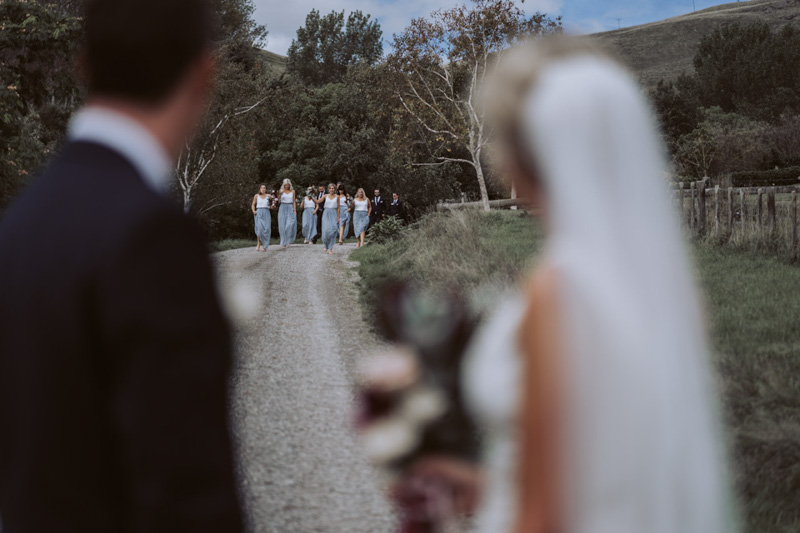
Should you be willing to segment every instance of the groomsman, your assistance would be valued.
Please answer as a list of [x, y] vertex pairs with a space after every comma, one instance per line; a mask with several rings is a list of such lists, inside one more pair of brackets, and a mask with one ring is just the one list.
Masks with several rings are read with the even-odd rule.
[[393, 193], [392, 197], [392, 201], [388, 208], [388, 216], [395, 216], [402, 220], [403, 216], [403, 204], [399, 197], [398, 193]]
[[[324, 202], [319, 204], [318, 203], [317, 220], [317, 232], [315, 236], [312, 240], [312, 244], [316, 244], [322, 233], [322, 223], [324, 207]], [[318, 201], [322, 199], [326, 194], [325, 185], [319, 185], [316, 197]]]
[[381, 194], [379, 189], [374, 189], [374, 196], [371, 201], [372, 205], [372, 211], [371, 211], [369, 227], [371, 227], [381, 221], [385, 216], [385, 201], [382, 199]]
[[232, 360], [229, 327], [219, 301], [203, 230], [176, 206], [170, 191], [175, 162], [205, 110], [214, 71], [215, 15], [209, 0], [87, 0], [81, 69], [87, 82], [88, 103], [72, 120], [67, 143], [39, 178], [4, 212], [0, 227], [0, 515], [4, 532], [107, 533], [171, 532], [234, 533], [244, 530], [238, 498], [228, 406], [228, 381]]

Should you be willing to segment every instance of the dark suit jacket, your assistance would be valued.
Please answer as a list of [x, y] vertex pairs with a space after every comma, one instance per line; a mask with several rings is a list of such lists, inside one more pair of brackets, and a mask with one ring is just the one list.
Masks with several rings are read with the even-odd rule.
[[229, 331], [218, 302], [205, 240], [200, 229], [169, 202], [150, 190], [127, 160], [107, 149], [90, 143], [72, 143], [5, 214], [0, 222], [0, 511], [5, 532], [234, 532], [242, 529], [234, 476], [227, 406], [227, 381], [231, 363]]
[[396, 205], [393, 201], [388, 204], [388, 216], [396, 216], [402, 219], [403, 209], [403, 205], [402, 200], [398, 200]]
[[374, 197], [370, 199], [372, 209], [370, 219], [370, 223], [375, 223], [380, 221], [385, 213], [385, 209], [386, 205], [382, 196], [379, 201]]

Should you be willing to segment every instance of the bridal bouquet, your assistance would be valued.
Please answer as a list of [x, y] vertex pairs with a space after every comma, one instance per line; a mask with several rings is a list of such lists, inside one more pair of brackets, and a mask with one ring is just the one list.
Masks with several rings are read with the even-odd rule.
[[356, 423], [368, 455], [386, 476], [393, 498], [402, 511], [402, 532], [409, 533], [437, 531], [443, 522], [474, 506], [476, 483], [461, 482], [473, 469], [479, 452], [475, 425], [464, 406], [460, 381], [461, 361], [476, 323], [466, 314], [464, 302], [456, 297], [419, 292], [408, 284], [390, 286], [384, 293], [378, 319], [381, 327], [397, 347], [371, 359], [362, 369], [360, 380], [359, 406]]

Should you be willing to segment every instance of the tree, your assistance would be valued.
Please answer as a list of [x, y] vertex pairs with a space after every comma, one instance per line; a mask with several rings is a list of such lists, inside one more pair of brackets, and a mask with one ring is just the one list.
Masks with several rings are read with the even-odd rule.
[[673, 153], [680, 138], [695, 130], [700, 120], [699, 105], [694, 96], [695, 92], [692, 79], [685, 76], [679, 79], [677, 83], [660, 81], [650, 95], [656, 113], [659, 118], [668, 145]]
[[354, 186], [364, 184], [380, 165], [385, 157], [386, 124], [371, 113], [369, 87], [360, 81], [371, 73], [367, 70], [363, 72], [350, 72], [342, 83], [332, 83], [319, 87], [307, 87], [296, 81], [288, 81], [273, 93], [268, 104], [275, 111], [263, 124], [260, 137], [262, 177], [268, 182], [289, 179], [298, 184], [315, 184], [341, 181]]
[[[201, 215], [228, 202], [227, 195], [212, 183], [225, 173], [213, 167], [220, 154], [252, 142], [252, 131], [238, 129], [236, 138], [229, 135], [231, 124], [259, 108], [266, 98], [269, 74], [261, 63], [259, 47], [267, 36], [266, 28], [254, 23], [252, 19], [253, 7], [252, 0], [216, 0], [216, 11], [220, 17], [222, 38], [217, 42], [215, 53], [219, 68], [215, 90], [206, 118], [191, 140], [186, 145], [176, 165], [177, 182], [181, 193], [184, 210], [187, 214], [194, 209], [195, 214]], [[198, 188], [206, 184], [214, 192], [205, 204], [195, 209], [194, 201]]]
[[79, 20], [56, 9], [54, 3], [31, 3], [18, 0], [4, 0], [0, 5], [0, 103], [0, 206], [5, 205], [36, 170], [42, 165], [61, 139], [70, 115], [83, 97], [73, 76], [73, 63], [80, 38], [81, 24]]
[[716, 28], [710, 35], [702, 39], [694, 60], [697, 95], [702, 107], [720, 106], [724, 112], [739, 112], [758, 119], [775, 119], [783, 113], [800, 111], [800, 29], [794, 25], [786, 25], [781, 32], [773, 32], [765, 21], [747, 25], [733, 24]]
[[342, 81], [349, 67], [355, 64], [362, 63], [373, 65], [383, 56], [382, 31], [378, 22], [359, 11], [351, 12], [345, 23], [344, 12], [333, 12], [321, 17], [319, 11], [313, 9], [307, 16], [305, 25], [297, 30], [297, 38], [293, 40], [288, 52], [287, 71], [306, 84], [316, 86]]
[[417, 163], [423, 165], [466, 164], [474, 170], [485, 210], [489, 209], [486, 181], [482, 157], [491, 137], [484, 124], [484, 116], [477, 103], [478, 91], [495, 62], [500, 59], [506, 50], [520, 40], [534, 36], [561, 32], [561, 18], [552, 19], [539, 12], [529, 17], [510, 0], [473, 0], [469, 6], [463, 5], [447, 10], [437, 10], [428, 18], [415, 19], [404, 31], [394, 37], [393, 52], [389, 57], [389, 63], [402, 77], [395, 94], [407, 114], [418, 124], [426, 138], [431, 162]]

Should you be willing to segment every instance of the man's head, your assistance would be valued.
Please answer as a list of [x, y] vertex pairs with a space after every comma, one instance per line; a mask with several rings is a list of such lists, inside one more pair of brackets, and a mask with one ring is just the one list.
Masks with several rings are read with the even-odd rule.
[[179, 151], [182, 140], [189, 136], [204, 112], [213, 76], [211, 49], [213, 44], [214, 16], [207, 0], [88, 0], [85, 20], [86, 36], [82, 67], [87, 81], [90, 102], [115, 108], [132, 115], [149, 126], [171, 152]]
[[374, 195], [375, 197], [379, 197], [380, 195], [380, 191], [379, 189], [375, 189], [374, 191]]
[[325, 192], [325, 186], [323, 185], [319, 185], [318, 188], [318, 192], [323, 193]]
[[393, 196], [393, 200], [397, 201], [398, 199], [399, 201], [399, 197], [398, 193], [393, 193], [392, 196]]

